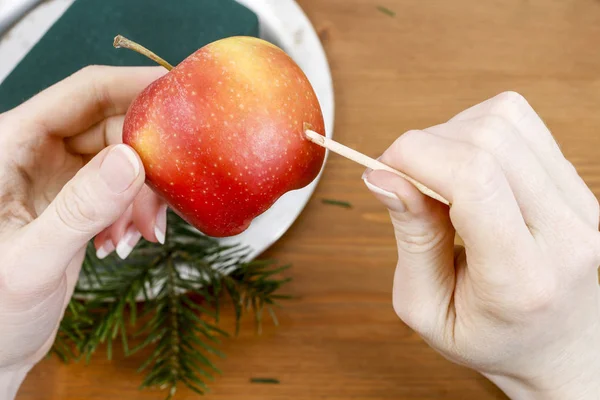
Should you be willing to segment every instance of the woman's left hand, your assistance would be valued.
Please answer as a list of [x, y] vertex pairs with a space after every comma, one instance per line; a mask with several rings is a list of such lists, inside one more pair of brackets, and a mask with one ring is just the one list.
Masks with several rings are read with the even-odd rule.
[[166, 72], [161, 68], [94, 67], [85, 68], [12, 110], [0, 115], [0, 328], [0, 399], [12, 399], [27, 371], [45, 355], [51, 347], [65, 309], [71, 297], [80, 271], [87, 243], [94, 237], [99, 256], [103, 257], [114, 250], [122, 257], [126, 257], [141, 237], [154, 242], [163, 242], [166, 228], [166, 207], [144, 184], [145, 176], [143, 166], [137, 154], [129, 147], [120, 143], [124, 115], [133, 99], [148, 85]]

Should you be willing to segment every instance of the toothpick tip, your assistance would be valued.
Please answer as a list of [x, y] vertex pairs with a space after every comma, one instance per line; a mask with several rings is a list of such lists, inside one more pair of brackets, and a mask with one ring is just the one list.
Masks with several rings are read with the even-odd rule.
[[307, 138], [307, 139], [316, 144], [323, 146], [325, 145], [325, 137], [320, 134], [311, 130], [312, 129], [305, 129], [304, 133]]

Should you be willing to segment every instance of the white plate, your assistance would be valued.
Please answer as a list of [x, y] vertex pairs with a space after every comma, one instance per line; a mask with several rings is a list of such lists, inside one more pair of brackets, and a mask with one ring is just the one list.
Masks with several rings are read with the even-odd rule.
[[[334, 96], [330, 69], [324, 50], [312, 25], [298, 4], [293, 0], [236, 0], [257, 14], [260, 21], [260, 36], [284, 49], [298, 64], [304, 71], [314, 88], [319, 99], [325, 120], [326, 136], [331, 138], [333, 134], [334, 120]], [[285, 194], [266, 212], [257, 218], [245, 232], [237, 236], [219, 240], [228, 244], [240, 244], [251, 247], [250, 259], [254, 258], [267, 249], [285, 233], [301, 213], [314, 191], [321, 174], [318, 178], [305, 188]], [[71, 4], [73, 0], [50, 0], [43, 3], [16, 24], [0, 42], [0, 83]]]

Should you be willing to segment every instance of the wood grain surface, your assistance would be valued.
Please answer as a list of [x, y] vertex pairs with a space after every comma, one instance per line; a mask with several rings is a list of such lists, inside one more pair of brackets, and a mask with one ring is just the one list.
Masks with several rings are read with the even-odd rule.
[[[600, 0], [298, 0], [319, 31], [332, 66], [337, 103], [335, 139], [376, 158], [403, 131], [442, 123], [458, 112], [505, 90], [522, 92], [550, 126], [566, 154], [598, 196], [600, 186]], [[227, 340], [222, 347], [228, 357], [217, 362], [223, 373], [211, 386], [210, 400], [350, 399], [397, 400], [420, 399], [503, 399], [505, 395], [478, 374], [450, 363], [430, 349], [395, 316], [391, 303], [392, 277], [395, 265], [395, 244], [387, 213], [364, 187], [360, 178], [364, 168], [332, 154], [315, 196], [291, 231], [266, 254], [295, 267], [288, 274], [294, 278], [286, 291], [298, 297], [279, 312], [281, 326], [277, 329], [268, 324], [262, 336], [257, 336], [248, 320], [239, 338]], [[44, 361], [31, 372], [20, 393], [18, 400], [131, 399], [164, 399], [164, 392], [137, 391], [141, 377], [135, 371], [141, 359], [118, 356], [110, 363], [101, 352], [90, 365], [63, 365], [55, 360]], [[276, 377], [282, 382], [278, 385], [250, 384], [250, 377]], [[324, 197], [352, 202], [353, 208], [347, 209], [321, 203]], [[177, 399], [196, 399], [195, 394], [181, 389]], [[381, 5], [395, 12], [395, 17], [379, 11]]]

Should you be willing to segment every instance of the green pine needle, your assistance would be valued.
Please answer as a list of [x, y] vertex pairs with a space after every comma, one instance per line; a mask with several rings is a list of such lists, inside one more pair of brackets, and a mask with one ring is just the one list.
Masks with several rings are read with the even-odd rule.
[[229, 337], [228, 333], [217, 326], [223, 302], [228, 300], [232, 303], [236, 320], [235, 335], [239, 332], [241, 318], [248, 310], [254, 313], [259, 333], [262, 325], [262, 315], [265, 308], [274, 322], [278, 323], [273, 309], [284, 296], [278, 292], [290, 279], [276, 278], [290, 266], [277, 266], [271, 261], [246, 261], [248, 249], [238, 246], [221, 246], [218, 241], [200, 234], [174, 214], [169, 213], [167, 241], [162, 247], [143, 241], [125, 262], [113, 255], [102, 261], [96, 258], [94, 248], [90, 243], [74, 299], [69, 303], [51, 352], [65, 362], [84, 359], [88, 362], [99, 347], [105, 345], [110, 360], [118, 346], [127, 357], [142, 351], [145, 358], [137, 371], [144, 374], [140, 388], [159, 388], [165, 390], [167, 400], [175, 397], [177, 388], [184, 386], [199, 394], [208, 393], [207, 382], [213, 380], [214, 375], [221, 373], [214, 363], [213, 357], [224, 357], [217, 347], [222, 338]]
[[322, 199], [322, 202], [325, 204], [337, 206], [344, 208], [352, 208], [352, 204], [346, 201], [345, 201], [330, 199]]
[[280, 382], [278, 379], [274, 378], [252, 378], [250, 379], [251, 383], [274, 384], [279, 384]]
[[377, 8], [381, 13], [385, 14], [390, 17], [395, 17], [396, 15], [396, 13], [388, 8], [383, 6], [377, 6]]

